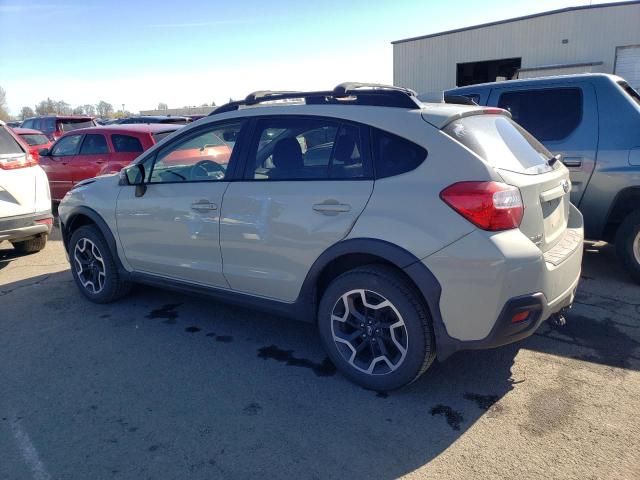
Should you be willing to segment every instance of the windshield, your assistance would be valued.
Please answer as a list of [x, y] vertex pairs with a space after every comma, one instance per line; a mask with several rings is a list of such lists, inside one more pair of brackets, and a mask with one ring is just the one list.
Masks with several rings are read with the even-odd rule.
[[549, 162], [552, 155], [543, 145], [524, 129], [507, 117], [500, 115], [475, 115], [456, 120], [445, 127], [444, 132], [471, 150], [491, 165], [497, 168], [525, 174], [538, 174], [547, 172], [553, 169]]
[[49, 140], [45, 135], [39, 134], [22, 134], [20, 137], [26, 141], [28, 145], [33, 146], [41, 145], [46, 144], [50, 141]]
[[0, 127], [0, 155], [15, 154], [23, 154], [24, 152], [17, 141], [13, 137], [4, 127]]

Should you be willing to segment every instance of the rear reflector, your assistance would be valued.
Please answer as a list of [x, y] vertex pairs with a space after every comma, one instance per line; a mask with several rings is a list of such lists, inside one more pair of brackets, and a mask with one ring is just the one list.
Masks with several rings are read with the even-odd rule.
[[524, 213], [524, 208], [519, 188], [499, 182], [473, 182], [460, 182], [452, 185], [443, 190], [440, 195], [441, 199], [466, 219], [481, 229], [491, 231], [498, 231], [511, 229], [519, 227]]
[[53, 225], [53, 220], [51, 217], [47, 217], [49, 218], [46, 218], [35, 220], [35, 223], [44, 224], [49, 225], [49, 226]]
[[511, 323], [518, 323], [527, 320], [529, 316], [530, 312], [531, 311], [523, 311], [518, 313], [517, 313], [512, 316]]
[[6, 170], [17, 169], [21, 168], [30, 167], [39, 164], [30, 154], [14, 157], [6, 158], [0, 158], [0, 169]]

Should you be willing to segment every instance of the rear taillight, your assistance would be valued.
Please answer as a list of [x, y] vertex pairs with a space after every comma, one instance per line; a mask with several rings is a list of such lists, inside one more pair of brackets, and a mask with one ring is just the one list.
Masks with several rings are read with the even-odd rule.
[[496, 231], [512, 229], [519, 227], [523, 216], [524, 208], [520, 192], [517, 187], [497, 182], [461, 182], [452, 185], [443, 190], [440, 195], [443, 201], [469, 221], [483, 230]]
[[0, 158], [0, 169], [7, 170], [17, 169], [21, 168], [30, 167], [38, 164], [38, 162], [29, 154], [23, 156], [6, 158]]

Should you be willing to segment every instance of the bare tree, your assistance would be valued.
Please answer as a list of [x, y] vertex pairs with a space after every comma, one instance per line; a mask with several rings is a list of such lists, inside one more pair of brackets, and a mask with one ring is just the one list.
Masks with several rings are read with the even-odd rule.
[[90, 104], [86, 104], [82, 106], [83, 109], [85, 114], [90, 116], [94, 116], [95, 114], [95, 109], [94, 105]]
[[26, 107], [22, 107], [20, 115], [21, 119], [23, 120], [27, 118], [33, 117], [35, 116], [35, 112], [34, 111], [31, 107], [25, 106]]
[[159, 104], [158, 102], [157, 109], [160, 110], [166, 110], [168, 109], [168, 105], [166, 103], [162, 102], [160, 102]]
[[82, 106], [78, 106], [74, 108], [72, 112], [75, 115], [80, 115], [84, 114], [84, 110]]
[[107, 118], [112, 116], [114, 112], [113, 106], [109, 103], [102, 100], [96, 105], [96, 113], [98, 117], [103, 118]]
[[6, 94], [5, 90], [1, 87], [0, 88], [0, 120], [9, 120], [9, 116], [7, 106], [6, 98]]

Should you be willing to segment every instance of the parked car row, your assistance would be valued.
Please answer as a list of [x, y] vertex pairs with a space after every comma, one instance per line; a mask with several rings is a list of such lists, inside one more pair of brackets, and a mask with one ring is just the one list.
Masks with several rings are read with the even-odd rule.
[[181, 125], [167, 124], [136, 124], [132, 125], [114, 125], [74, 130], [63, 135], [49, 148], [44, 148], [39, 152], [40, 164], [47, 174], [53, 201], [58, 203], [74, 185], [83, 180], [107, 173], [117, 173], [142, 153], [163, 138], [178, 129]]

